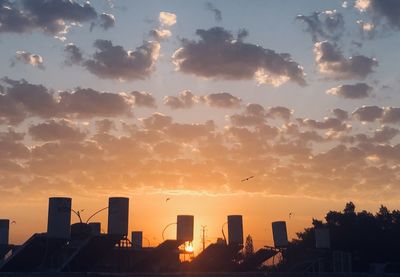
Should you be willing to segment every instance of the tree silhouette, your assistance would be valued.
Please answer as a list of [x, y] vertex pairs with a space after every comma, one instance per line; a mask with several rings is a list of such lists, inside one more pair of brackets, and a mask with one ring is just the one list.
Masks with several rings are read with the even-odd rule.
[[253, 239], [252, 239], [251, 235], [248, 235], [246, 238], [244, 250], [244, 255], [247, 257], [253, 255], [254, 253]]
[[324, 227], [329, 229], [330, 233], [331, 251], [343, 251], [351, 254], [354, 271], [368, 271], [372, 263], [400, 263], [400, 256], [398, 252], [400, 248], [400, 211], [396, 210], [390, 211], [386, 206], [381, 206], [375, 215], [367, 211], [356, 212], [356, 206], [351, 201], [345, 205], [343, 212], [333, 211], [329, 211], [325, 217], [325, 222], [315, 219], [312, 220], [312, 226], [297, 234], [298, 239], [294, 240], [290, 245], [288, 249], [286, 262], [294, 264], [300, 260], [315, 258], [322, 254], [326, 255], [327, 251], [315, 249], [315, 228]]

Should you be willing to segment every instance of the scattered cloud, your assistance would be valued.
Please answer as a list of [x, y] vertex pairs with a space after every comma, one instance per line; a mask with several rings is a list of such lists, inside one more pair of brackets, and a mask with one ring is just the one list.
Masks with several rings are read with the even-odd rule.
[[241, 104], [241, 99], [232, 95], [229, 93], [224, 92], [222, 93], [216, 93], [210, 94], [200, 97], [200, 101], [206, 103], [208, 106], [218, 108], [239, 108]]
[[59, 94], [59, 100], [58, 107], [60, 113], [75, 116], [79, 118], [89, 118], [98, 116], [103, 117], [125, 115], [131, 115], [131, 109], [132, 105], [129, 96], [123, 93], [120, 94], [107, 92], [100, 92], [89, 88], [85, 89], [79, 88], [71, 92], [64, 91]]
[[361, 20], [357, 20], [356, 22], [358, 25], [360, 29], [360, 32], [363, 38], [366, 38], [371, 39], [375, 37], [376, 33], [376, 27], [374, 23], [370, 22], [365, 22]]
[[315, 12], [309, 16], [303, 15], [297, 15], [296, 19], [303, 22], [306, 26], [305, 31], [311, 34], [313, 42], [315, 42], [327, 39], [335, 41], [339, 40], [343, 34], [345, 29], [344, 26], [344, 20], [343, 15], [335, 10], [328, 10], [321, 12]]
[[372, 122], [382, 117], [383, 113], [383, 109], [377, 106], [363, 106], [357, 109], [351, 114], [361, 121], [366, 122]]
[[362, 55], [357, 55], [347, 58], [344, 56], [336, 44], [333, 44], [327, 41], [315, 43], [314, 47], [315, 59], [318, 70], [329, 77], [340, 80], [355, 79], [364, 79], [370, 74], [374, 72], [374, 68], [378, 66], [378, 63], [376, 59], [367, 57]]
[[37, 54], [33, 54], [29, 52], [23, 51], [17, 51], [13, 60], [12, 61], [12, 66], [14, 66], [16, 62], [21, 62], [25, 64], [28, 64], [43, 70], [44, 69], [45, 69], [43, 62], [44, 62], [42, 56], [41, 56]]
[[348, 99], [360, 99], [369, 97], [371, 92], [373, 88], [365, 83], [355, 83], [357, 84], [349, 85], [341, 85], [327, 90], [326, 93], [332, 95], [337, 96]]
[[332, 110], [333, 115], [337, 118], [343, 121], [347, 119], [348, 119], [349, 115], [348, 112], [339, 108], [336, 108]]
[[185, 39], [182, 40], [182, 47], [176, 50], [172, 57], [174, 63], [178, 71], [206, 78], [216, 79], [237, 80], [254, 79], [260, 84], [270, 84], [278, 86], [288, 81], [294, 82], [300, 85], [306, 85], [303, 69], [299, 64], [292, 60], [290, 55], [286, 53], [277, 53], [273, 50], [267, 49], [257, 45], [243, 42], [243, 37], [235, 38], [231, 33], [220, 27], [216, 27], [206, 30], [200, 29], [195, 32], [201, 39], [197, 41], [193, 41]]
[[142, 107], [155, 108], [157, 107], [155, 98], [148, 92], [144, 92], [134, 91], [130, 93], [132, 94], [134, 98], [134, 105], [138, 107]]
[[39, 141], [52, 141], [56, 140], [75, 141], [83, 140], [85, 138], [86, 134], [80, 130], [70, 121], [63, 119], [58, 121], [54, 120], [50, 120], [45, 122], [30, 126], [28, 132], [33, 139]]
[[160, 12], [159, 15], [159, 22], [163, 25], [167, 26], [171, 26], [175, 24], [176, 24], [177, 20], [177, 16], [173, 13], [167, 12]]
[[21, 33], [29, 33], [37, 30], [52, 35], [57, 35], [62, 36], [66, 34], [70, 25], [67, 24], [79, 24], [96, 19], [97, 13], [93, 7], [87, 2], [83, 4], [80, 4], [74, 1], [58, 0], [43, 0], [29, 1], [31, 0], [13, 1], [3, 0], [0, 4], [0, 32]]
[[390, 26], [395, 29], [400, 29], [400, 4], [397, 0], [392, 1], [370, 0], [356, 0], [355, 4], [355, 8], [361, 11], [370, 13], [375, 22], [379, 22], [379, 20], [384, 20]]
[[78, 65], [84, 60], [83, 57], [82, 53], [79, 47], [78, 47], [72, 43], [70, 43], [65, 46], [64, 51], [66, 58], [64, 62], [67, 65]]
[[206, 10], [211, 11], [214, 15], [215, 20], [218, 22], [222, 21], [222, 14], [221, 10], [217, 9], [214, 4], [210, 2], [206, 2], [205, 5]]
[[178, 96], [165, 96], [163, 102], [164, 100], [164, 104], [172, 109], [184, 109], [191, 108], [194, 104], [198, 102], [198, 97], [197, 97], [188, 90], [183, 90], [185, 91], [180, 92]]
[[102, 92], [91, 89], [86, 89], [78, 88], [72, 91], [53, 92], [42, 85], [31, 84], [24, 80], [17, 81], [7, 78], [1, 79], [5, 85], [4, 90], [0, 95], [0, 123], [13, 124], [18, 124], [28, 117], [38, 117], [46, 119], [54, 117], [69, 117], [86, 118], [99, 117], [122, 116], [131, 116], [133, 103], [132, 97], [123, 93], [119, 93]]
[[136, 48], [134, 51], [126, 50], [121, 46], [114, 46], [110, 40], [103, 40], [99, 39], [95, 41], [94, 46], [97, 50], [90, 59], [88, 59], [83, 62], [83, 66], [89, 70], [93, 74], [100, 78], [104, 78], [122, 80], [131, 80], [147, 78], [154, 70], [155, 63], [159, 57], [160, 45], [158, 42], [152, 41], [145, 41], [141, 46]]
[[158, 41], [164, 40], [172, 36], [172, 34], [170, 30], [166, 29], [153, 29], [149, 31], [149, 36]]
[[115, 26], [115, 22], [116, 20], [114, 15], [112, 14], [107, 13], [103, 13], [101, 14], [100, 14], [97, 20], [97, 22], [92, 22], [91, 26], [90, 27], [90, 31], [92, 31], [94, 27], [98, 26], [104, 30], [107, 30]]
[[278, 106], [274, 107], [270, 107], [267, 112], [266, 115], [268, 117], [276, 118], [280, 118], [285, 120], [289, 120], [291, 117], [293, 113], [293, 110], [286, 107]]

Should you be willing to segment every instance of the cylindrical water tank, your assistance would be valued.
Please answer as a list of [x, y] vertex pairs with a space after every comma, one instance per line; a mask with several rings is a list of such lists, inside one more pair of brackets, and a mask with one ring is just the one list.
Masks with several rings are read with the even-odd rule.
[[131, 236], [132, 247], [135, 249], [141, 249], [143, 246], [143, 232], [141, 231], [132, 231]]
[[101, 233], [101, 223], [99, 222], [90, 222], [89, 225], [91, 229], [93, 235], [100, 235]]
[[177, 218], [177, 240], [180, 241], [184, 242], [189, 241], [193, 241], [194, 221], [194, 216], [190, 215], [178, 215]]
[[8, 245], [9, 243], [9, 223], [10, 223], [8, 219], [0, 219], [0, 245]]
[[242, 216], [240, 215], [230, 215], [227, 217], [228, 221], [228, 239], [229, 245], [243, 245], [243, 223]]
[[274, 243], [275, 247], [278, 248], [284, 247], [288, 246], [288, 239], [286, 226], [286, 222], [284, 221], [275, 221], [277, 222], [272, 222], [272, 227]]
[[47, 236], [53, 238], [62, 238], [66, 239], [70, 238], [71, 232], [71, 207], [72, 199], [65, 197], [50, 197], [49, 200], [48, 215]]
[[315, 236], [316, 248], [330, 248], [330, 235], [329, 230], [330, 229], [321, 227], [319, 228], [315, 228]]
[[108, 216], [108, 234], [121, 235], [126, 236], [128, 233], [128, 229], [129, 207], [129, 198], [121, 197], [109, 197]]

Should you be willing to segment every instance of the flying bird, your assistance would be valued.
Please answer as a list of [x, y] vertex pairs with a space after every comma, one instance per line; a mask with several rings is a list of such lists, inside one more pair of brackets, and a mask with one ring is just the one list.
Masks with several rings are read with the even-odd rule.
[[166, 198], [166, 202], [168, 202], [170, 199], [171, 198]]
[[241, 182], [247, 181], [255, 177], [253, 176], [249, 176], [251, 177], [248, 177], [244, 179], [241, 180]]
[[289, 218], [290, 220], [293, 214], [291, 211], [289, 214]]
[[12, 223], [10, 224], [16, 224], [16, 221], [14, 220], [10, 222]]

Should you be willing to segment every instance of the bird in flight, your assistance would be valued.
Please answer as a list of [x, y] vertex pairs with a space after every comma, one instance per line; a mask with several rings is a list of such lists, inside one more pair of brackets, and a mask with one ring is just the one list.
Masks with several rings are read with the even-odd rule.
[[168, 202], [170, 199], [171, 198], [166, 198], [166, 202]]
[[16, 221], [14, 220], [10, 222], [12, 223], [10, 224], [16, 224]]
[[293, 214], [291, 211], [289, 214], [289, 218], [290, 220]]
[[253, 176], [249, 176], [251, 177], [248, 177], [244, 179], [241, 180], [241, 182], [247, 181], [255, 177]]

